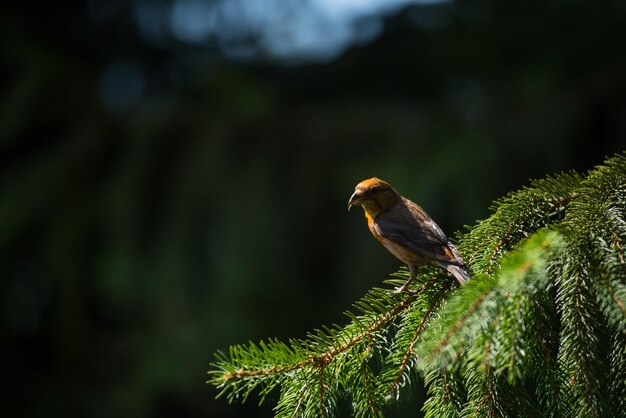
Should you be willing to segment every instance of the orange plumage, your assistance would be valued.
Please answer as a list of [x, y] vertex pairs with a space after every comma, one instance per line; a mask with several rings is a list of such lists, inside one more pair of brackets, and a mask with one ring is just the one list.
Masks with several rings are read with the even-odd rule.
[[370, 231], [379, 242], [390, 252], [409, 267], [411, 277], [397, 291], [404, 291], [416, 275], [418, 268], [423, 265], [437, 265], [449, 271], [462, 284], [470, 278], [460, 254], [440, 228], [426, 213], [420, 206], [402, 196], [386, 182], [375, 177], [358, 183], [349, 201], [348, 210], [354, 205], [359, 205], [364, 209]]

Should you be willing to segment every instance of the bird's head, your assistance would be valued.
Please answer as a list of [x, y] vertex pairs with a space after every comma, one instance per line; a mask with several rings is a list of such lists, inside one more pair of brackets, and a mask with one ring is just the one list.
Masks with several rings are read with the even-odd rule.
[[386, 182], [378, 178], [374, 177], [363, 181], [357, 184], [355, 191], [351, 197], [348, 204], [348, 210], [355, 205], [361, 205], [367, 214], [374, 218], [389, 209], [401, 200], [401, 197], [397, 191]]

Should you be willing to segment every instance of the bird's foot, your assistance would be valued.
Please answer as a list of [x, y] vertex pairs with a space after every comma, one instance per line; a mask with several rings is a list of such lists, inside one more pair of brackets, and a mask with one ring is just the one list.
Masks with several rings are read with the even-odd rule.
[[406, 291], [410, 293], [416, 293], [413, 291], [408, 290], [408, 288], [409, 284], [413, 281], [415, 277], [412, 271], [410, 278], [401, 286], [395, 288], [395, 292], [398, 293], [402, 293]]
[[415, 290], [407, 289], [407, 287], [403, 285], [403, 286], [394, 288], [394, 293], [408, 293], [413, 294], [417, 292]]

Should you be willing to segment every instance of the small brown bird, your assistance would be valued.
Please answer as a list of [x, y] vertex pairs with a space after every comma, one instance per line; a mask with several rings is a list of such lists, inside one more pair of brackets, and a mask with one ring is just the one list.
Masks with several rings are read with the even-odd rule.
[[375, 177], [358, 183], [348, 203], [348, 211], [354, 205], [360, 205], [364, 209], [370, 231], [378, 241], [382, 243], [395, 257], [408, 265], [410, 272], [410, 278], [396, 291], [403, 292], [416, 276], [417, 270], [421, 265], [436, 265], [445, 269], [454, 275], [461, 285], [471, 278], [458, 251], [435, 222], [425, 212], [420, 206], [402, 196], [386, 182]]

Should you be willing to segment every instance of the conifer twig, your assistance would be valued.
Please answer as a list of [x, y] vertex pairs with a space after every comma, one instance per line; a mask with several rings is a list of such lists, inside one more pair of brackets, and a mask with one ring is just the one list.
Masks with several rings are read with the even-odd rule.
[[392, 383], [390, 392], [394, 393], [398, 386], [404, 371], [408, 364], [410, 358], [413, 354], [413, 350], [419, 336], [422, 332], [426, 323], [432, 312], [442, 299], [450, 287], [451, 283], [447, 283], [440, 291], [437, 297], [433, 301], [424, 314], [423, 317], [415, 331], [410, 344], [400, 364], [396, 377]]

